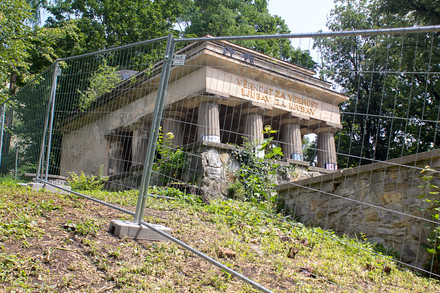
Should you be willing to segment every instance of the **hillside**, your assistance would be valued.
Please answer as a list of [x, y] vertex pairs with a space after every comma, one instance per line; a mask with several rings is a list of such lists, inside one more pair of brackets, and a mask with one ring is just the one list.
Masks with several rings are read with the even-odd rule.
[[[107, 232], [110, 219], [131, 219], [131, 217], [73, 195], [58, 195], [43, 191], [36, 192], [11, 182], [2, 182], [0, 186], [0, 291], [5, 292], [233, 292], [256, 292], [253, 288], [171, 242], [150, 242], [115, 238]], [[374, 254], [372, 246], [361, 241], [339, 237], [318, 228], [307, 228], [298, 223], [285, 221], [281, 216], [272, 217], [267, 214], [268, 207], [235, 201], [217, 201], [205, 206], [196, 197], [171, 189], [155, 189], [156, 193], [179, 198], [175, 200], [152, 198], [147, 199], [146, 221], [166, 225], [172, 229], [172, 235], [275, 292], [349, 292], [440, 292], [440, 285], [438, 281], [419, 276], [396, 265], [390, 257]], [[88, 195], [121, 205], [130, 210], [134, 210], [136, 192], [111, 193], [102, 191], [88, 191]]]

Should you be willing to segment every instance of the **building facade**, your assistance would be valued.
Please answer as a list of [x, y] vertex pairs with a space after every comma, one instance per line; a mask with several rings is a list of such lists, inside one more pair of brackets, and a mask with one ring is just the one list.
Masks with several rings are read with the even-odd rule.
[[[282, 147], [285, 159], [303, 161], [302, 139], [304, 135], [313, 133], [317, 135], [317, 166], [329, 170], [337, 170], [337, 158], [334, 135], [341, 127], [339, 105], [348, 98], [333, 90], [331, 84], [315, 77], [315, 72], [224, 41], [212, 41], [189, 45], [175, 54], [187, 56], [185, 65], [172, 66], [162, 122], [163, 133], [173, 133], [173, 144], [177, 146], [190, 145], [201, 141], [219, 144], [242, 144], [247, 141], [262, 141], [265, 124], [277, 131], [276, 140]], [[156, 64], [153, 68], [139, 73], [120, 83], [108, 94], [96, 101], [90, 109], [66, 119], [63, 128], [61, 163], [61, 175], [66, 175], [70, 172], [81, 172], [111, 176], [127, 172], [132, 168], [143, 164], [145, 156], [162, 64]]]

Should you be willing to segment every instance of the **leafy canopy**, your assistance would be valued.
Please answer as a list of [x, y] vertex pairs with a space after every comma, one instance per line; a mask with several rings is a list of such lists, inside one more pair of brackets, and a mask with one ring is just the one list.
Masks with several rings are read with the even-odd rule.
[[[438, 79], [423, 72], [439, 72], [440, 56], [437, 52], [440, 42], [438, 38], [413, 35], [394, 35], [390, 36], [370, 36], [340, 37], [316, 40], [316, 44], [321, 50], [324, 63], [321, 74], [337, 83], [350, 98], [347, 102], [341, 105], [343, 129], [336, 135], [339, 142], [339, 152], [350, 156], [340, 156], [338, 164], [342, 167], [349, 167], [369, 163], [375, 160], [385, 160], [438, 147], [439, 141], [437, 125], [428, 121], [437, 121], [438, 107], [440, 99], [440, 85]], [[384, 5], [381, 1], [371, 0], [338, 0], [335, 7], [331, 12], [327, 26], [333, 31], [411, 26], [422, 20], [430, 19], [432, 13], [406, 9], [402, 12], [394, 12], [393, 7], [402, 1], [387, 1]]]
[[[30, 27], [25, 24], [27, 19], [31, 16], [31, 7], [23, 0], [5, 0], [0, 2], [0, 86], [0, 91], [8, 81], [9, 77], [12, 72], [17, 72], [28, 69], [29, 65], [27, 61], [29, 55], [27, 48], [30, 44], [31, 39], [30, 37], [31, 31]], [[1, 99], [5, 99], [7, 93], [3, 90]]]
[[[221, 36], [285, 34], [291, 33], [284, 20], [280, 17], [269, 13], [267, 0], [255, 0], [251, 1], [237, 0], [182, 0], [183, 14], [179, 19], [179, 25], [185, 35], [202, 37], [206, 35]], [[312, 69], [316, 65], [308, 52], [293, 48], [289, 39], [279, 40], [269, 39], [265, 40], [243, 41], [238, 43], [244, 46], [297, 65]]]

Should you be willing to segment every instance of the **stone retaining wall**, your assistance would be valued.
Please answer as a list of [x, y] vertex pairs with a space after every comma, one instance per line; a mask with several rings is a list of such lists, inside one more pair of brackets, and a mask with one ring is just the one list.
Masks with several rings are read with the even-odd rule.
[[[339, 170], [334, 173], [281, 185], [276, 188], [287, 209], [296, 219], [307, 224], [316, 225], [326, 229], [331, 229], [340, 234], [360, 237], [364, 234], [368, 240], [382, 245], [386, 248], [391, 248], [400, 255], [402, 261], [421, 267], [430, 261], [430, 256], [426, 253], [423, 246], [430, 231], [431, 222], [422, 219], [431, 219], [430, 213], [425, 211], [428, 206], [427, 202], [419, 197], [424, 191], [419, 187], [422, 183], [420, 171], [427, 165], [436, 170], [440, 169], [440, 149], [383, 162], [376, 163], [355, 168]], [[440, 181], [437, 174], [432, 181], [434, 185], [440, 186]]]

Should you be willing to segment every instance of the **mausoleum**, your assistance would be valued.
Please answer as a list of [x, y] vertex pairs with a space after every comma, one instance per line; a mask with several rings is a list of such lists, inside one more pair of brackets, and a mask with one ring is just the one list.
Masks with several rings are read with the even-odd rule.
[[[277, 131], [276, 141], [281, 145], [286, 160], [303, 161], [302, 136], [313, 133], [317, 135], [317, 167], [329, 170], [337, 170], [337, 162], [334, 135], [341, 125], [338, 105], [348, 98], [332, 89], [332, 84], [315, 77], [315, 72], [223, 40], [190, 44], [174, 54], [185, 57], [185, 64], [172, 66], [163, 116], [162, 127], [164, 133], [170, 132], [174, 134], [173, 143], [177, 146], [189, 146], [199, 143], [218, 148], [232, 144], [242, 144], [245, 140], [263, 141], [263, 126], [268, 125]], [[128, 72], [131, 77], [120, 82], [111, 92], [100, 97], [89, 110], [74, 115], [64, 122], [62, 139], [61, 176], [71, 172], [97, 174], [100, 168], [103, 175], [112, 176], [128, 172], [144, 162], [162, 64], [158, 63], [142, 72]]]

